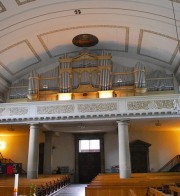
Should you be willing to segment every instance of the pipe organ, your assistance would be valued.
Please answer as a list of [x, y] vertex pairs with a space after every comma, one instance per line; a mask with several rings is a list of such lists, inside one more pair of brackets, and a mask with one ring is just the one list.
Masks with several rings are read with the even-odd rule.
[[[163, 74], [159, 71], [147, 74], [145, 68], [142, 63], [138, 63], [133, 67], [125, 67], [117, 65], [113, 65], [112, 60], [112, 55], [105, 50], [98, 54], [93, 54], [85, 50], [74, 57], [69, 57], [65, 53], [64, 57], [59, 59], [59, 66], [55, 67], [55, 68], [40, 74], [33, 70], [31, 72], [28, 79], [23, 79], [11, 85], [9, 89], [9, 100], [16, 99], [28, 98], [29, 101], [59, 100], [66, 99], [87, 99], [106, 97], [115, 97], [143, 95], [147, 95], [150, 91], [163, 89], [163, 91], [170, 90], [174, 90], [173, 75], [164, 73]], [[157, 77], [153, 78], [155, 74]]]

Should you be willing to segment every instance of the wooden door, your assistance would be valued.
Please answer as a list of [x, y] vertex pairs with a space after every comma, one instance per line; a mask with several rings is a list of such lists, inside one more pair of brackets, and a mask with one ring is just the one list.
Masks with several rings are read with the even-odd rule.
[[101, 163], [100, 152], [90, 152], [86, 153], [79, 153], [79, 183], [88, 183], [97, 175], [101, 172]]
[[38, 172], [39, 174], [43, 174], [44, 159], [44, 143], [40, 143], [39, 146], [39, 165]]
[[140, 140], [137, 140], [130, 143], [131, 159], [131, 164], [132, 172], [135, 173], [145, 173], [149, 172], [149, 167], [150, 169], [149, 162], [149, 147], [152, 145], [148, 143]]
[[147, 153], [143, 151], [133, 151], [135, 152], [131, 152], [131, 161], [132, 165], [131, 163], [132, 171], [134, 173], [147, 173], [148, 171], [148, 164]]

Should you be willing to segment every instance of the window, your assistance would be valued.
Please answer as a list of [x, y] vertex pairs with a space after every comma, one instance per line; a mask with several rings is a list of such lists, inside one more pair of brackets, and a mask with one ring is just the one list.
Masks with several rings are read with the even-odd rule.
[[79, 140], [79, 152], [100, 152], [100, 140], [98, 139], [94, 140]]

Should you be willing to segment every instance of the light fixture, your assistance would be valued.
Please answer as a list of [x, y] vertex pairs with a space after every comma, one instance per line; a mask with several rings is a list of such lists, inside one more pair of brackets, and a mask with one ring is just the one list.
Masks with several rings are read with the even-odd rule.
[[58, 100], [71, 100], [72, 98], [72, 93], [58, 93]]
[[99, 98], [112, 98], [113, 96], [113, 90], [107, 90], [105, 91], [98, 91], [99, 95]]
[[4, 141], [0, 141], [0, 150], [4, 150], [6, 146], [6, 143]]
[[155, 123], [155, 126], [161, 126], [161, 124], [159, 120], [158, 119]]
[[95, 46], [97, 43], [98, 45], [99, 40], [98, 39], [95, 35], [84, 33], [86, 34], [81, 34], [77, 35], [73, 38], [72, 43], [76, 46], [84, 48]]

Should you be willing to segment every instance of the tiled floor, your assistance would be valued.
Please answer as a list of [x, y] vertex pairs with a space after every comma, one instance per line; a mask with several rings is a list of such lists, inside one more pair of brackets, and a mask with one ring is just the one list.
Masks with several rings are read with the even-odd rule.
[[54, 195], [55, 196], [85, 196], [85, 190], [86, 184], [72, 184], [64, 188]]

